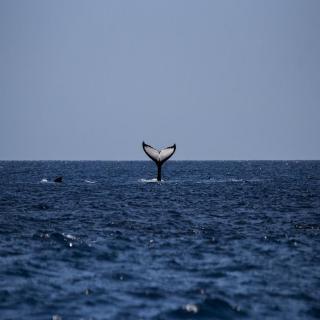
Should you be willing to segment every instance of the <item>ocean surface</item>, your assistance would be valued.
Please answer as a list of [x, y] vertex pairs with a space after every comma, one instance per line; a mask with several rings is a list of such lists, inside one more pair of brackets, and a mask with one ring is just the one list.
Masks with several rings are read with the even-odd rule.
[[[156, 166], [150, 161], [115, 162], [99, 161], [1, 161], [0, 166], [0, 319], [48, 319], [52, 320], [95, 319], [135, 320], [142, 319], [320, 319], [320, 161], [168, 161], [163, 168], [163, 182], [155, 182]], [[59, 174], [65, 178], [62, 184], [52, 182]]]

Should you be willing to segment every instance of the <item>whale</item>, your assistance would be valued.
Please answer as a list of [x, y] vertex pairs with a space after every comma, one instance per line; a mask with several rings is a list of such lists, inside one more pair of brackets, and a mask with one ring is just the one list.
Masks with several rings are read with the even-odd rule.
[[176, 150], [176, 144], [160, 150], [160, 151], [147, 144], [143, 141], [142, 144], [143, 149], [147, 156], [156, 163], [157, 167], [157, 181], [161, 181], [161, 168], [164, 163], [170, 158], [172, 157]]
[[61, 183], [63, 181], [63, 177], [61, 176], [60, 176], [56, 178], [55, 177], [54, 182], [59, 183]]

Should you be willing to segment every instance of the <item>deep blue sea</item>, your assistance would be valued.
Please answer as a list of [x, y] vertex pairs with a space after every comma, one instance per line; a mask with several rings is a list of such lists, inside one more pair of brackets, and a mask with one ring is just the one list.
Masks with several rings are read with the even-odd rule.
[[[121, 320], [156, 319], [313, 319], [320, 318], [320, 161], [168, 161], [163, 168], [163, 182], [155, 182], [156, 166], [150, 161], [115, 162], [99, 161], [1, 161], [0, 166], [0, 319], [34, 319], [38, 320], [109, 319]], [[59, 174], [65, 178], [62, 184], [52, 182]]]

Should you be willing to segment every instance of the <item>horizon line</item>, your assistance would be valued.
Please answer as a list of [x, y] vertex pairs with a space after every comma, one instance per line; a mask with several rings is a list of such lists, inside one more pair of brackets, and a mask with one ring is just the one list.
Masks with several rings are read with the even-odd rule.
[[[32, 159], [0, 159], [1, 162], [14, 162], [12, 161], [20, 162], [27, 161], [32, 162], [30, 161], [37, 162], [53, 161], [62, 162], [99, 162], [97, 161], [104, 162], [148, 162], [152, 160], [145, 159], [147, 160], [135, 159], [132, 160], [124, 159], [113, 160], [109, 159], [94, 159], [96, 160], [90, 159]], [[195, 162], [195, 161], [204, 162], [209, 162], [236, 161], [240, 162], [241, 161], [283, 161], [281, 162], [288, 161], [292, 162], [299, 161], [320, 161], [320, 159], [188, 159], [190, 160], [183, 159], [179, 159], [173, 160], [173, 159], [169, 161], [172, 162], [186, 162], [190, 161]]]

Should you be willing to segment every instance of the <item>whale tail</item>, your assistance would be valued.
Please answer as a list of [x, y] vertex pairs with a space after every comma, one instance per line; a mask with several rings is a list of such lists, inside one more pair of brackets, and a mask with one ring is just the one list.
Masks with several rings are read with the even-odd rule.
[[143, 142], [142, 145], [144, 151], [150, 159], [154, 161], [156, 164], [158, 169], [157, 180], [161, 182], [161, 168], [164, 162], [166, 162], [174, 153], [176, 149], [176, 145], [175, 144], [169, 147], [163, 149], [159, 151], [151, 146]]

